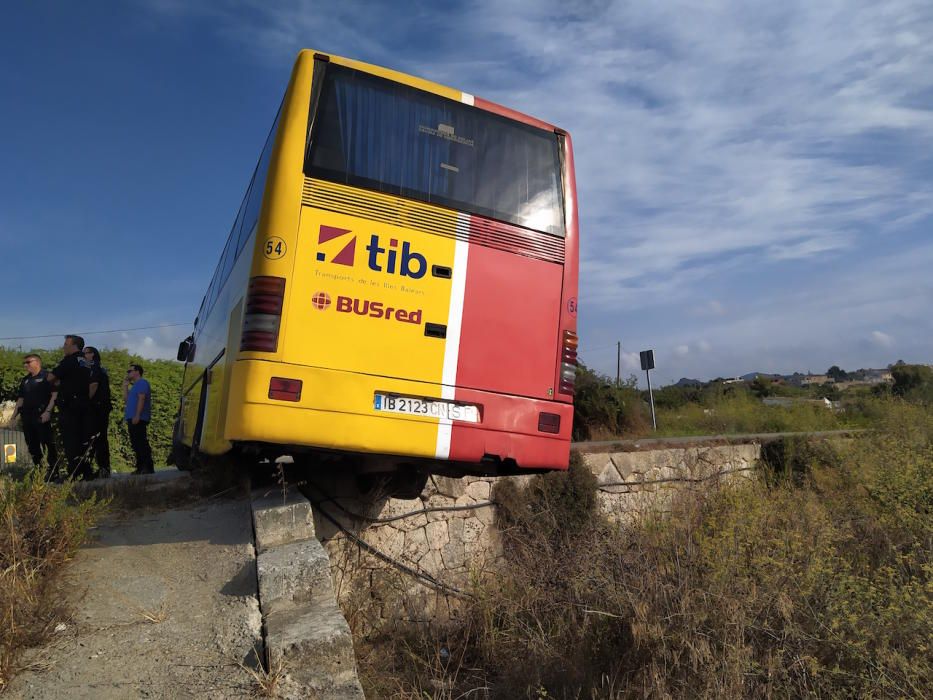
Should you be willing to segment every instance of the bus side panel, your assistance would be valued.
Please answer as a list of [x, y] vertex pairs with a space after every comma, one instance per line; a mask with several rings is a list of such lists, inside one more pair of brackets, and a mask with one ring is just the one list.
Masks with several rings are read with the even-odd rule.
[[192, 448], [194, 441], [194, 437], [200, 405], [200, 398], [201, 394], [202, 380], [198, 379], [187, 389], [182, 398], [182, 404], [180, 408], [181, 422], [180, 436], [182, 444]]
[[[209, 373], [208, 407], [200, 446], [202, 451], [208, 454], [223, 454], [231, 449], [231, 442], [225, 438], [224, 428], [228, 411], [228, 401], [230, 390], [230, 375], [241, 332], [243, 300], [241, 296], [229, 317], [225, 354], [211, 369]], [[233, 284], [230, 290], [242, 289], [240, 285]]]

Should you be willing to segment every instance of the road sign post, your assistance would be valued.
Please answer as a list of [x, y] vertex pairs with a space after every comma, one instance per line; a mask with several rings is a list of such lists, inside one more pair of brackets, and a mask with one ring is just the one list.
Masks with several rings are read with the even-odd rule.
[[653, 430], [657, 431], [657, 426], [655, 408], [653, 398], [653, 394], [650, 382], [650, 370], [655, 368], [654, 357], [653, 350], [640, 351], [641, 368], [646, 371], [647, 382], [651, 411]]

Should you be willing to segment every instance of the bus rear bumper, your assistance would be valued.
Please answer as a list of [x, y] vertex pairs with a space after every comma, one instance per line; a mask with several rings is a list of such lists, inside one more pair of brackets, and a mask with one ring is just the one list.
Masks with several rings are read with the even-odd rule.
[[[227, 440], [364, 453], [447, 460], [458, 463], [503, 465], [523, 469], [566, 469], [569, 461], [572, 404], [470, 390], [456, 389], [455, 400], [480, 406], [481, 422], [476, 424], [457, 421], [444, 426], [435, 418], [377, 412], [374, 407], [374, 393], [381, 392], [416, 397], [441, 398], [441, 385], [288, 364], [243, 359], [233, 364], [224, 435]], [[274, 377], [301, 380], [301, 394], [296, 402], [269, 399], [270, 380]], [[538, 431], [541, 412], [560, 416], [560, 430], [555, 434]]]

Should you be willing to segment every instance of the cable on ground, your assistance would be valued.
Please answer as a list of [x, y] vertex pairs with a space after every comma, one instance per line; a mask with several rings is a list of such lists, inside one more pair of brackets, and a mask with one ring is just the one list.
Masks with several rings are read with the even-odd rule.
[[372, 546], [347, 529], [336, 519], [321, 507], [322, 501], [308, 498], [322, 516], [330, 522], [350, 540], [359, 547], [398, 570], [421, 581], [430, 587], [440, 592], [460, 598], [471, 599], [470, 595], [459, 589], [443, 583], [431, 575], [413, 568], [391, 557]]

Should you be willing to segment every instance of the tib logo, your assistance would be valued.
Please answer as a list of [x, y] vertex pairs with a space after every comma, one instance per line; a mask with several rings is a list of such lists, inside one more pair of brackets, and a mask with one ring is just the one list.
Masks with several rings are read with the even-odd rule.
[[[368, 268], [375, 272], [383, 272], [418, 279], [424, 277], [428, 267], [425, 255], [412, 251], [410, 242], [403, 241], [400, 248], [398, 239], [390, 238], [387, 247], [382, 247], [378, 234], [372, 234], [366, 247]], [[356, 235], [345, 236], [352, 234], [352, 230], [320, 225], [318, 241], [319, 246], [338, 238], [342, 238], [342, 246], [329, 262], [352, 267], [355, 261]], [[328, 262], [326, 252], [321, 251], [315, 255], [318, 262]]]

